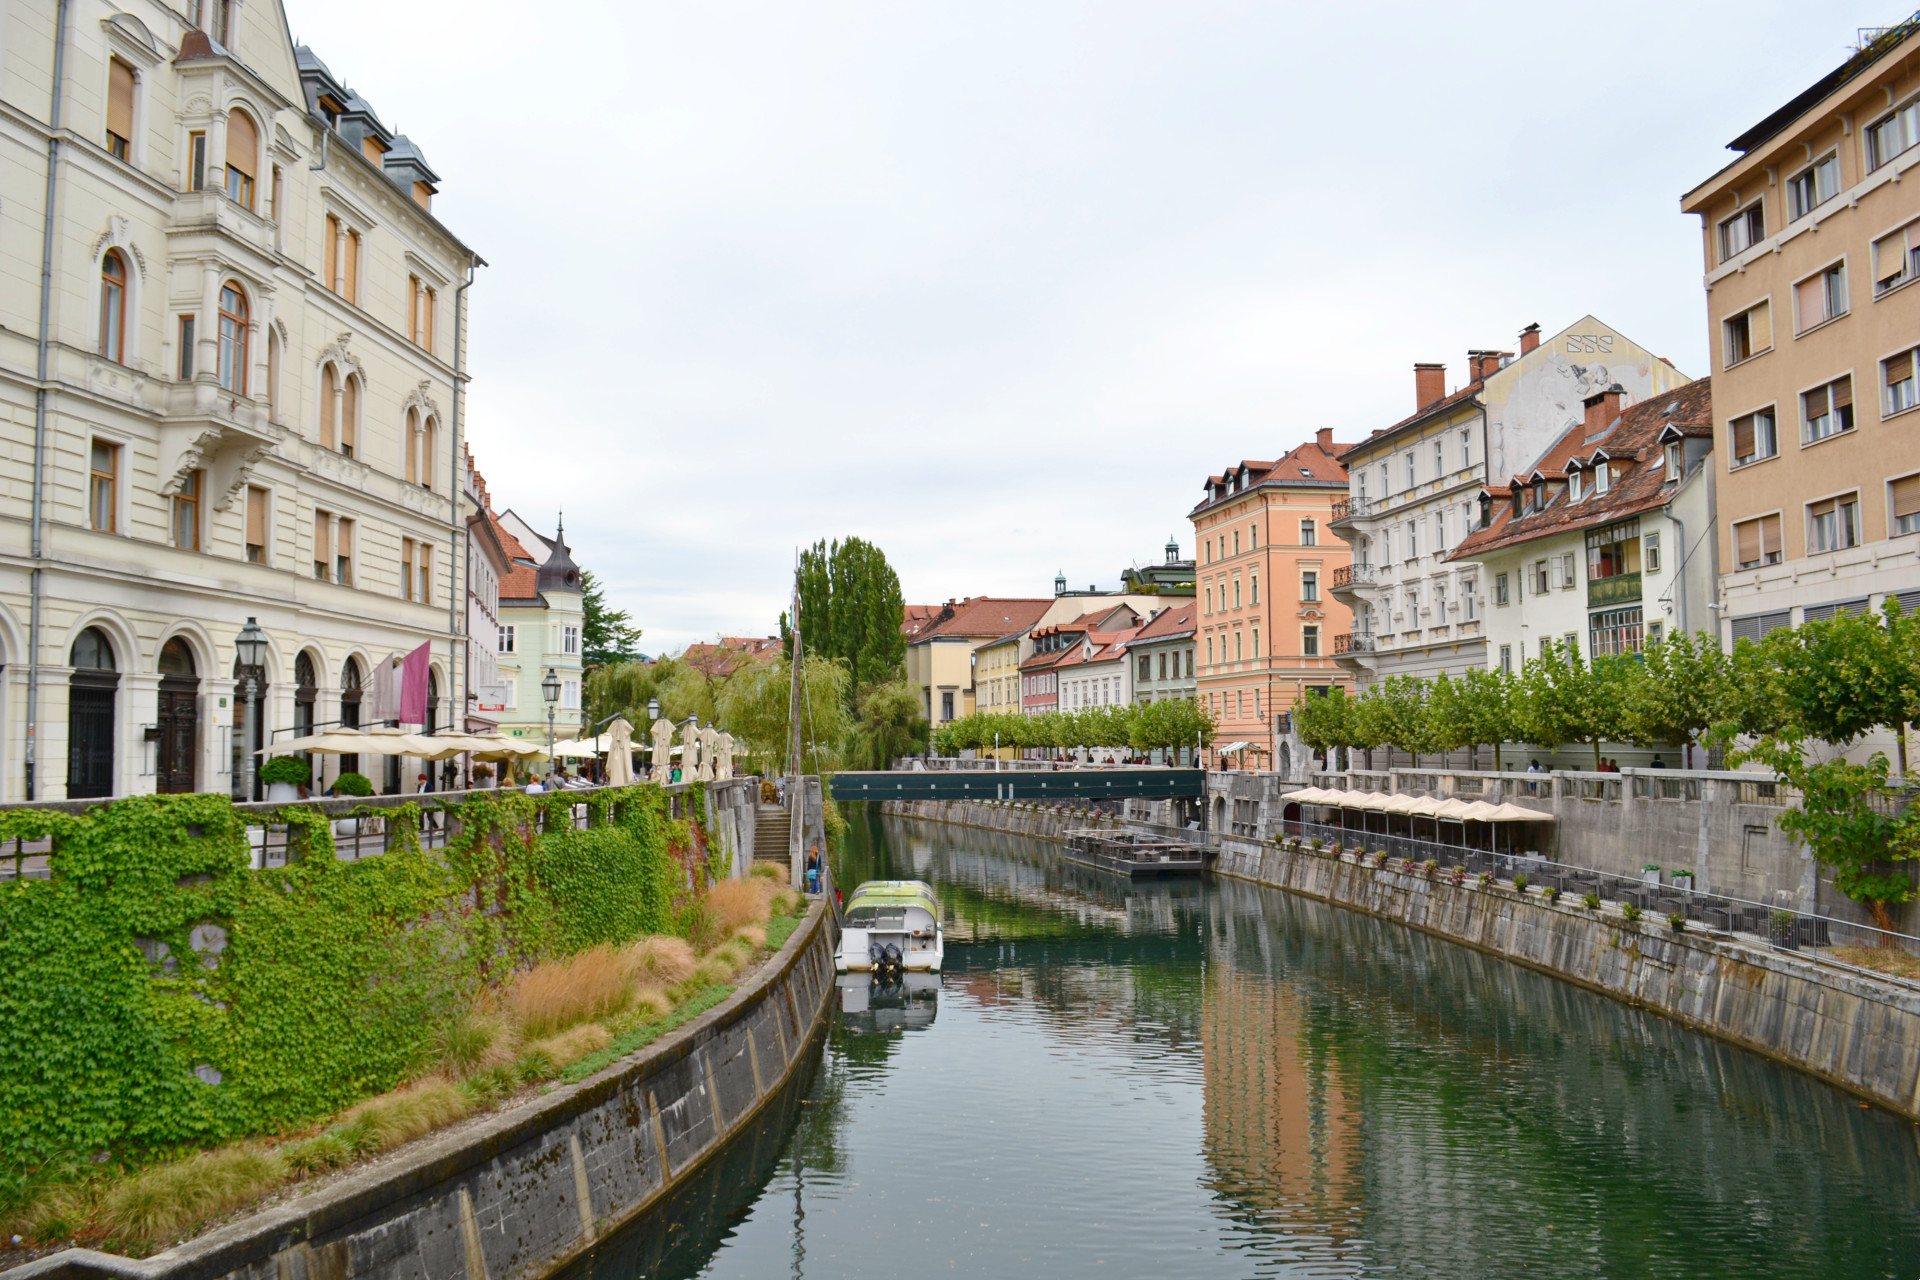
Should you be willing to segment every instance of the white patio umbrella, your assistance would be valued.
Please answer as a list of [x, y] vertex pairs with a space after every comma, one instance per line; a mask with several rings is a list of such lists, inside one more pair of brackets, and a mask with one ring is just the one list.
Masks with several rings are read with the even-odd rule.
[[607, 763], [607, 782], [611, 785], [627, 785], [633, 782], [631, 726], [624, 717], [615, 717], [605, 736], [608, 740]]
[[595, 738], [558, 741], [553, 747], [553, 757], [573, 759], [596, 757], [608, 751], [608, 744], [604, 736]]

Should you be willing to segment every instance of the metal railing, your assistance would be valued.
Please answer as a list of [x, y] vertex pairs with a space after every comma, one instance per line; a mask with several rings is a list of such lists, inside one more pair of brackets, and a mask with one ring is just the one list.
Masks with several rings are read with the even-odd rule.
[[1333, 636], [1333, 654], [1338, 655], [1348, 653], [1372, 652], [1375, 647], [1375, 637], [1367, 633], [1344, 633]]
[[1526, 876], [1529, 890], [1547, 889], [1579, 906], [1589, 892], [1599, 900], [1601, 914], [1618, 918], [1629, 903], [1664, 928], [1678, 914], [1690, 929], [1722, 936], [1750, 934], [1777, 950], [1892, 947], [1920, 956], [1920, 937], [1803, 911], [1782, 902], [1764, 903], [1691, 888], [1689, 875], [1662, 881], [1657, 870], [1636, 878], [1555, 861], [1533, 852], [1477, 848], [1411, 836], [1306, 822], [1285, 822], [1284, 835], [1329, 849], [1338, 844], [1345, 859], [1379, 866], [1378, 855], [1385, 853], [1387, 867], [1425, 875], [1427, 861], [1435, 861], [1434, 877], [1456, 883], [1491, 872], [1496, 879], [1512, 881], [1516, 874]]
[[1337, 499], [1331, 504], [1331, 523], [1336, 523], [1355, 518], [1364, 518], [1371, 514], [1374, 504], [1372, 499], [1355, 496], [1350, 496], [1345, 498]]
[[1375, 579], [1375, 566], [1369, 563], [1354, 563], [1335, 567], [1331, 581], [1332, 589], [1336, 590], [1358, 584], [1371, 584]]

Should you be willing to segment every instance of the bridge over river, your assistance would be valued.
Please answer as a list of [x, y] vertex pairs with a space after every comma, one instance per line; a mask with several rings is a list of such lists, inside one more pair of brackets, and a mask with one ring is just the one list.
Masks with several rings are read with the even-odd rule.
[[1637, 1009], [1390, 923], [1238, 882], [1133, 885], [1061, 862], [1057, 847], [1007, 835], [886, 818], [859, 808], [838, 880], [904, 876], [933, 880], [947, 912], [948, 967], [937, 995], [840, 1012], [809, 1079], [677, 1201], [600, 1246], [569, 1278], [967, 1275], [1075, 1277], [1414, 1276], [1445, 1277], [1920, 1276], [1920, 1158], [1914, 1126], [1810, 1078]]
[[966, 770], [911, 770], [843, 772], [832, 776], [832, 795], [837, 802], [948, 800], [1007, 800], [1053, 802], [1097, 800], [1195, 798], [1205, 793], [1205, 771], [1197, 768], [1132, 767], [997, 771], [988, 767]]

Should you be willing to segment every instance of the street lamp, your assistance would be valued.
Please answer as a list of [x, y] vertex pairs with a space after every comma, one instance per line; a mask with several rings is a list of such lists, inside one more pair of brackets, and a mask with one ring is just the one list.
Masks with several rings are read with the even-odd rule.
[[547, 711], [549, 723], [549, 773], [553, 768], [553, 751], [555, 740], [555, 731], [554, 727], [557, 704], [560, 694], [561, 684], [555, 670], [550, 667], [541, 683], [543, 697], [547, 704]]
[[[660, 704], [657, 697], [650, 697], [647, 706], [648, 722], [646, 731], [650, 742], [653, 723], [660, 718]], [[661, 766], [664, 762], [653, 760], [652, 748], [648, 748], [648, 756], [650, 763], [656, 766]]]
[[246, 710], [246, 724], [243, 745], [244, 774], [243, 797], [249, 801], [254, 799], [256, 760], [253, 753], [258, 711], [257, 703], [258, 689], [257, 676], [261, 671], [268, 642], [263, 630], [258, 626], [255, 618], [250, 616], [235, 640], [236, 659], [241, 669], [241, 701]]

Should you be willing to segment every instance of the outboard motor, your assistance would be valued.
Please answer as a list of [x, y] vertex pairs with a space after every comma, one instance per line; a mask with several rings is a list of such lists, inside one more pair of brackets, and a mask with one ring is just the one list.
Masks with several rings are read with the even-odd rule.
[[897, 983], [902, 980], [904, 972], [903, 956], [899, 947], [891, 943], [870, 946], [870, 959], [875, 983]]

